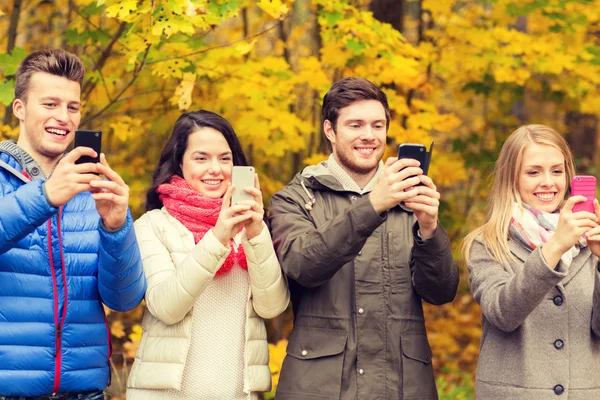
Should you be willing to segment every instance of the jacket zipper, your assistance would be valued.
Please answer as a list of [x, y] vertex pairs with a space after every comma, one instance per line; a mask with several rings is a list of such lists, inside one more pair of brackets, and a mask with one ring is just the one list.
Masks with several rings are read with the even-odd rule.
[[53, 391], [53, 395], [59, 392], [62, 355], [62, 331], [66, 316], [68, 300], [68, 293], [64, 257], [62, 246], [61, 224], [60, 223], [62, 215], [62, 207], [59, 209], [57, 221], [59, 251], [61, 263], [64, 293], [64, 302], [62, 315], [59, 321], [58, 312], [58, 290], [52, 248], [51, 220], [48, 220], [48, 236], [49, 256], [52, 274], [54, 298], [54, 320], [56, 328], [55, 364], [55, 374]]
[[109, 369], [109, 375], [108, 382], [107, 386], [110, 386], [112, 378], [111, 373], [110, 361], [112, 354], [112, 341], [111, 334], [107, 317], [103, 307], [103, 315], [108, 337], [108, 357], [107, 361]]

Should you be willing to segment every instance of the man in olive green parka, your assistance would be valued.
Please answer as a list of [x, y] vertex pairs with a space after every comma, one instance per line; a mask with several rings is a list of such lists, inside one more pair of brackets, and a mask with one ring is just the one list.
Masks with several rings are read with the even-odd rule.
[[346, 78], [335, 83], [324, 98], [322, 112], [323, 128], [333, 152], [327, 161], [305, 168], [285, 187], [273, 196], [271, 203], [271, 221], [274, 243], [281, 265], [289, 280], [294, 312], [294, 327], [290, 338], [277, 389], [277, 399], [289, 400], [358, 399], [428, 400], [437, 398], [432, 366], [432, 356], [426, 334], [421, 300], [434, 304], [443, 304], [454, 300], [458, 283], [458, 268], [452, 257], [448, 236], [438, 221], [439, 195], [432, 180], [424, 174], [417, 160], [391, 158], [382, 163], [390, 117], [386, 95], [372, 83], [364, 79]]

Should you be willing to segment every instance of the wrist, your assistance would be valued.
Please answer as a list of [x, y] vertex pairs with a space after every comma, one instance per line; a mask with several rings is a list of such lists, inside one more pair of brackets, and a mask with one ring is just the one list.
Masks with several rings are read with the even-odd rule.
[[372, 191], [369, 195], [369, 200], [373, 208], [377, 214], [381, 214], [385, 212], [387, 209], [381, 204], [377, 201], [376, 196], [373, 195], [373, 193]]

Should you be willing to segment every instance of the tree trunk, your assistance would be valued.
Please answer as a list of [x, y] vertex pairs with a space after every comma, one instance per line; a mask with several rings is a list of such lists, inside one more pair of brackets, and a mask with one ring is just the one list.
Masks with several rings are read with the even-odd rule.
[[586, 173], [590, 167], [597, 166], [600, 157], [596, 151], [599, 145], [598, 126], [598, 116], [590, 114], [582, 114], [574, 111], [566, 114], [564, 120], [567, 130], [566, 139], [569, 143], [577, 160], [577, 167], [578, 173]]
[[400, 32], [403, 32], [404, 23], [404, 0], [372, 0], [369, 6], [369, 10], [373, 12], [373, 16], [378, 20], [382, 22], [388, 23]]
[[[7, 34], [8, 41], [7, 46], [7, 53], [10, 54], [14, 48], [16, 43], [16, 39], [18, 30], [18, 24], [22, 7], [22, 0], [15, 0], [14, 2]], [[3, 125], [11, 125], [13, 116], [12, 107], [8, 104], [5, 109], [5, 112], [3, 120]]]

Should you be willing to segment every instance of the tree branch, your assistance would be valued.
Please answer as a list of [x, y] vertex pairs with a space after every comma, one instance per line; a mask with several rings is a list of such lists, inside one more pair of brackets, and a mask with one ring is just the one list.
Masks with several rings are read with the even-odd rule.
[[146, 63], [147, 56], [150, 49], [150, 45], [148, 45], [145, 52], [142, 60], [138, 69], [135, 70], [132, 78], [118, 94], [105, 106], [99, 111], [95, 114], [90, 117], [86, 117], [81, 124], [84, 125], [90, 121], [96, 118], [102, 114], [114, 104], [135, 81], [139, 75]]
[[[125, 30], [127, 24], [123, 21], [119, 26], [118, 30], [113, 36], [110, 42], [106, 48], [105, 48], [100, 57], [96, 62], [93, 68], [93, 71], [99, 71], [100, 73], [106, 62], [110, 56], [113, 47]], [[88, 99], [96, 85], [96, 84], [89, 80], [84, 83], [82, 90], [82, 97], [84, 101]]]
[[272, 26], [266, 29], [255, 34], [250, 35], [238, 40], [236, 40], [227, 44], [212, 47], [200, 50], [183, 55], [179, 56], [166, 58], [157, 60], [153, 60], [146, 63], [147, 65], [178, 59], [180, 59], [204, 53], [217, 49], [222, 48], [228, 47], [234, 44], [248, 40], [262, 35], [272, 30], [282, 24], [285, 19], [280, 21]]

